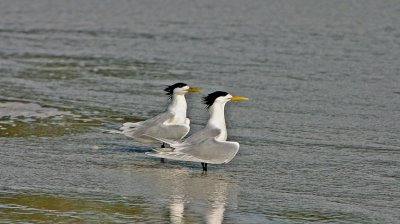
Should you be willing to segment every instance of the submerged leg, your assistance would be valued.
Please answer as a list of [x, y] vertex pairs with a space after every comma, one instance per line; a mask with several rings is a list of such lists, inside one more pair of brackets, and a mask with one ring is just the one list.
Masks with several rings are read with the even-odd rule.
[[[160, 161], [161, 163], [165, 163], [165, 159], [163, 158], [161, 158]], [[161, 148], [165, 148], [165, 144], [164, 142], [161, 146]]]

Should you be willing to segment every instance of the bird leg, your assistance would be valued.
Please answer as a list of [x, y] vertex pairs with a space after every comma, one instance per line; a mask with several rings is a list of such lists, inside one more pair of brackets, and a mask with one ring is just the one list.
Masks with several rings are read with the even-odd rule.
[[[165, 163], [165, 159], [163, 158], [161, 158], [160, 162], [163, 163]], [[161, 146], [161, 148], [165, 148], [165, 144], [164, 142]]]
[[206, 172], [207, 172], [207, 163], [203, 163], [202, 161], [201, 165], [202, 164], [203, 171]]

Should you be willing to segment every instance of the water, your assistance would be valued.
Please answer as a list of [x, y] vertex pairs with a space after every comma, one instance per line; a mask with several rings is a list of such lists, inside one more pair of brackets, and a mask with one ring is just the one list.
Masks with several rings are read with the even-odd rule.
[[[177, 0], [159, 1], [65, 1], [39, 0], [25, 1], [4, 0], [0, 4], [0, 222], [65, 223], [124, 223], [300, 223], [305, 222], [330, 223], [400, 223], [400, 65], [400, 6], [397, 1], [181, 1]], [[188, 95], [189, 109], [193, 132], [203, 127], [208, 116], [200, 97], [218, 89], [249, 97], [251, 101], [229, 102], [226, 109], [229, 139], [241, 142], [240, 151], [233, 161], [225, 165], [210, 165], [208, 175], [201, 175], [201, 164], [168, 161], [164, 164], [143, 154], [151, 149], [122, 136], [102, 134], [99, 130], [105, 126], [146, 119], [164, 110], [168, 100], [162, 90], [167, 84], [183, 82], [204, 88], [204, 93]]]

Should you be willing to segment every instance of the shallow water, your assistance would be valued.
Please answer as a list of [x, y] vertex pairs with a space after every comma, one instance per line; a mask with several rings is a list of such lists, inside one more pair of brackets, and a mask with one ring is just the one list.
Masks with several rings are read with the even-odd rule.
[[[400, 65], [400, 6], [397, 1], [189, 1], [170, 0], [166, 1], [64, 1], [40, 0], [26, 1], [4, 0], [0, 5], [0, 222], [57, 223], [125, 223], [299, 223], [304, 222], [331, 223], [400, 223]], [[202, 175], [200, 164], [170, 161], [164, 164], [143, 154], [151, 149], [122, 136], [101, 134], [100, 128], [146, 119], [164, 110], [168, 99], [161, 89], [177, 81], [204, 88], [204, 93], [187, 95], [193, 132], [202, 127], [208, 116], [200, 97], [218, 89], [249, 97], [249, 102], [229, 102], [226, 109], [229, 139], [240, 142], [240, 151], [233, 161], [225, 165], [210, 165], [208, 175]]]

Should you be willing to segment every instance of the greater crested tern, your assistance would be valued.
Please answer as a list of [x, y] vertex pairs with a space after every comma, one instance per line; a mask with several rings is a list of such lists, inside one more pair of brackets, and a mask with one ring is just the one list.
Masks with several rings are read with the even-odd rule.
[[155, 157], [176, 160], [197, 162], [201, 162], [204, 171], [207, 171], [207, 164], [220, 164], [227, 163], [232, 160], [239, 150], [239, 143], [235, 142], [227, 141], [227, 133], [224, 112], [225, 104], [229, 101], [248, 100], [248, 98], [241, 96], [233, 96], [226, 92], [220, 91], [216, 91], [205, 97], [203, 101], [207, 106], [210, 116], [205, 128], [195, 133], [183, 141], [172, 140], [151, 135], [146, 135], [157, 139], [170, 145], [171, 149], [169, 151], [157, 149], [153, 152], [146, 153], [147, 155]]
[[[120, 129], [120, 133], [132, 138], [143, 143], [150, 143], [158, 140], [158, 138], [163, 139], [180, 140], [187, 135], [190, 129], [190, 121], [187, 117], [187, 105], [185, 97], [185, 94], [189, 92], [200, 92], [201, 88], [191, 87], [184, 83], [176, 83], [164, 89], [170, 97], [171, 101], [165, 112], [147, 120], [134, 123], [130, 122], [124, 123]], [[152, 138], [147, 137], [152, 135]]]

